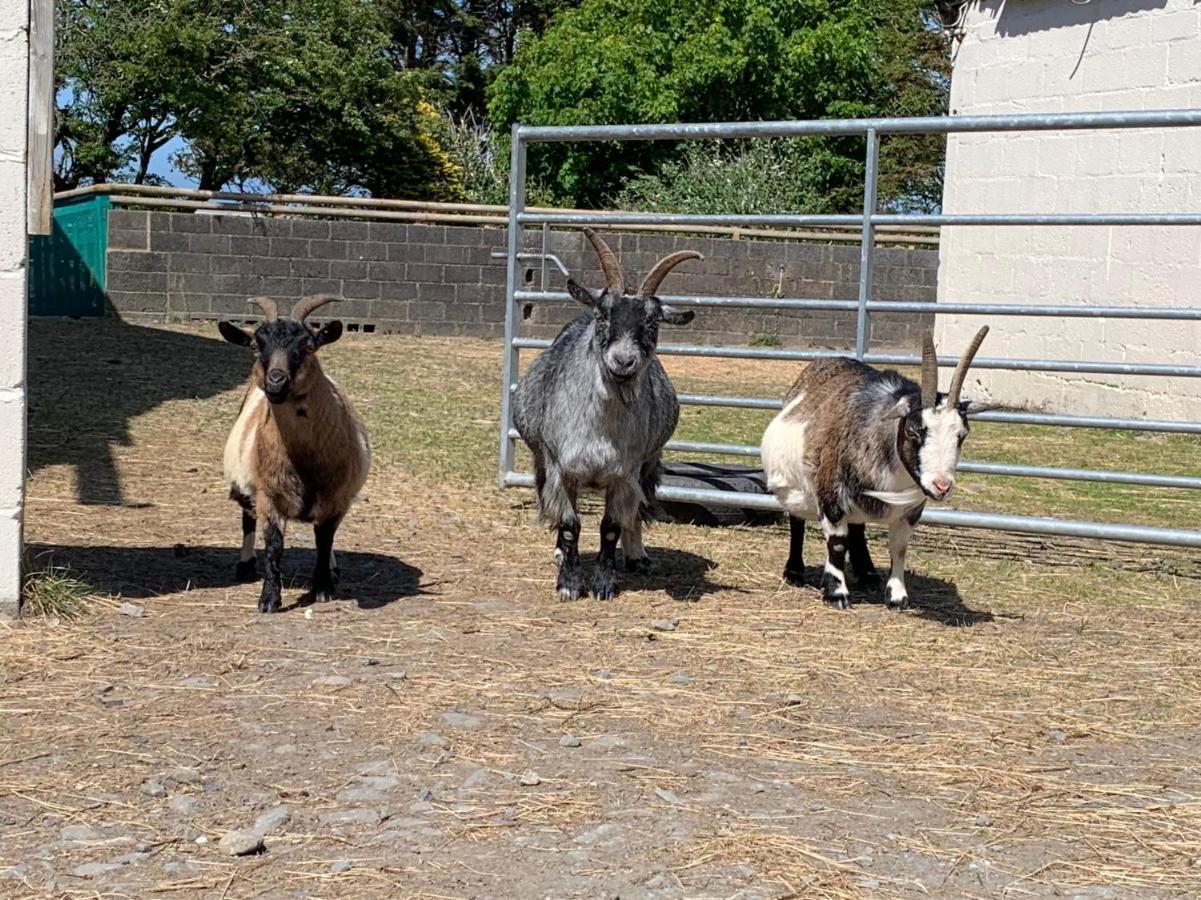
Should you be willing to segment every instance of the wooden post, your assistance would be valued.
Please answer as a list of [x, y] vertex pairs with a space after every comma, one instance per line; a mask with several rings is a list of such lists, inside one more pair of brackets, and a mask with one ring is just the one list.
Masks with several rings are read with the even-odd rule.
[[27, 141], [28, 161], [27, 165], [28, 191], [28, 233], [32, 235], [50, 235], [52, 228], [53, 196], [53, 160], [55, 104], [54, 77], [54, 0], [30, 0], [29, 124]]

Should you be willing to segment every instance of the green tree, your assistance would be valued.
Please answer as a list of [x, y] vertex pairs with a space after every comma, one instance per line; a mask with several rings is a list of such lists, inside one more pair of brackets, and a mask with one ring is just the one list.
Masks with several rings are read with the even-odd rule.
[[146, 180], [150, 157], [177, 134], [187, 142], [175, 162], [206, 190], [255, 180], [281, 190], [353, 192], [432, 199], [452, 199], [460, 195], [457, 170], [442, 146], [443, 123], [430, 105], [450, 96], [444, 79], [434, 71], [397, 69], [391, 58], [392, 33], [378, 6], [358, 0], [59, 0], [59, 188], [100, 180]]
[[[946, 111], [947, 66], [941, 34], [929, 28], [917, 0], [586, 0], [579, 8], [561, 13], [541, 37], [521, 41], [513, 63], [499, 74], [490, 92], [489, 111], [498, 129], [517, 121], [540, 125], [606, 124], [675, 121], [724, 121], [932, 114]], [[592, 204], [610, 201], [627, 181], [660, 172], [666, 162], [676, 160], [678, 173], [687, 171], [679, 144], [653, 143], [542, 144], [531, 149], [530, 174], [563, 203]], [[832, 138], [803, 142], [808, 171], [824, 173], [802, 205], [806, 210], [849, 211], [857, 206], [863, 154], [862, 138]], [[883, 160], [882, 196], [893, 202], [926, 202], [940, 183], [941, 141], [913, 140], [888, 144]]]

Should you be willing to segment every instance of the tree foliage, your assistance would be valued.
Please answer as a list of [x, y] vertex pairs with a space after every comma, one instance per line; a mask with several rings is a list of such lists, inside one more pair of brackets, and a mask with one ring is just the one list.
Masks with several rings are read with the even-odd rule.
[[[517, 121], [539, 125], [607, 124], [670, 121], [730, 121], [936, 114], [946, 111], [947, 65], [942, 35], [928, 27], [918, 0], [586, 0], [579, 8], [559, 15], [543, 35], [521, 43], [513, 63], [499, 74], [490, 94], [490, 113], [497, 127]], [[673, 143], [537, 145], [530, 155], [530, 173], [563, 202], [591, 205], [611, 199], [625, 182], [655, 173], [671, 161], [679, 175], [701, 164], [701, 157]], [[813, 195], [796, 199], [802, 208], [823, 211], [854, 210], [862, 176], [863, 140], [857, 137], [805, 141], [805, 168], [826, 175], [815, 179]], [[923, 203], [937, 196], [941, 179], [941, 141], [910, 139], [889, 143], [883, 157], [882, 195], [893, 203]]]
[[481, 102], [484, 80], [469, 73], [510, 51], [518, 28], [539, 26], [559, 4], [543, 0], [528, 3], [428, 2], [345, 0], [58, 0], [59, 147], [58, 188], [105, 180], [147, 181], [151, 156], [177, 136], [187, 143], [175, 162], [204, 189], [256, 180], [282, 190], [354, 192], [449, 200], [461, 194], [456, 169], [444, 149], [445, 125], [434, 109], [446, 105], [466, 110]]
[[[175, 166], [206, 188], [253, 184], [284, 191], [355, 193], [431, 199], [504, 199], [507, 170], [505, 139], [509, 123], [570, 124], [936, 114], [946, 106], [946, 59], [941, 34], [924, 26], [920, 0], [380, 0], [58, 0], [58, 189], [113, 179], [153, 183], [151, 160], [173, 149]], [[705, 197], [725, 210], [778, 197], [789, 208], [824, 211], [856, 208], [862, 169], [861, 138], [687, 148], [673, 143], [558, 145], [535, 148], [530, 168], [540, 200], [585, 204], [611, 200], [691, 209]], [[881, 194], [894, 204], [929, 205], [940, 193], [942, 141], [935, 137], [891, 138], [883, 150]]]

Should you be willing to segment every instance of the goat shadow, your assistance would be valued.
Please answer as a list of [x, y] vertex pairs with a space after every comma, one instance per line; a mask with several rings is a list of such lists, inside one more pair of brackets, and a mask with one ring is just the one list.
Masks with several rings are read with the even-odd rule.
[[[972, 609], [964, 603], [954, 583], [944, 579], [906, 571], [905, 580], [911, 602], [907, 612], [899, 613], [933, 621], [948, 627], [968, 627], [993, 621], [995, 617], [990, 611]], [[852, 603], [856, 605], [884, 605], [883, 586], [887, 579], [887, 571], [880, 571], [880, 587], [857, 588], [852, 577], [850, 592]], [[805, 587], [821, 591], [821, 567], [806, 566], [804, 580]]]
[[28, 337], [28, 464], [31, 471], [64, 464], [74, 468], [77, 501], [83, 504], [120, 506], [127, 505], [116, 463], [116, 450], [131, 444], [130, 424], [134, 419], [170, 400], [210, 398], [246, 382], [249, 367], [246, 357], [216, 338], [190, 333], [139, 326], [112, 316], [81, 321], [56, 318], [30, 319]]
[[[713, 561], [694, 553], [665, 547], [657, 548], [652, 545], [646, 548], [652, 565], [651, 571], [640, 574], [618, 570], [622, 594], [640, 591], [664, 591], [674, 600], [685, 602], [694, 602], [711, 593], [736, 590], [730, 586], [711, 581], [707, 574], [717, 567]], [[596, 557], [592, 556], [585, 565], [594, 566]]]
[[[149, 598], [197, 589], [243, 587], [248, 591], [257, 591], [257, 584], [241, 585], [234, 577], [238, 548], [192, 547], [65, 546], [33, 544], [26, 547], [36, 568], [52, 565], [65, 567], [99, 593], [130, 599]], [[403, 599], [428, 593], [420, 588], [422, 570], [387, 555], [335, 548], [342, 579], [333, 602], [354, 601], [361, 610], [377, 609]], [[313, 548], [296, 547], [285, 550], [283, 582], [285, 590], [307, 585], [317, 557]], [[310, 589], [297, 600], [284, 607], [284, 611], [303, 608], [314, 603]]]

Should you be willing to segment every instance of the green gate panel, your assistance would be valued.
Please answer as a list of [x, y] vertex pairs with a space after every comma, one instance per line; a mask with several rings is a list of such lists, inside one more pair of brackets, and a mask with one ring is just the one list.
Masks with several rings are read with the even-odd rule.
[[109, 196], [90, 195], [55, 202], [52, 235], [32, 237], [29, 250], [29, 315], [36, 316], [96, 317], [106, 313], [106, 266]]

